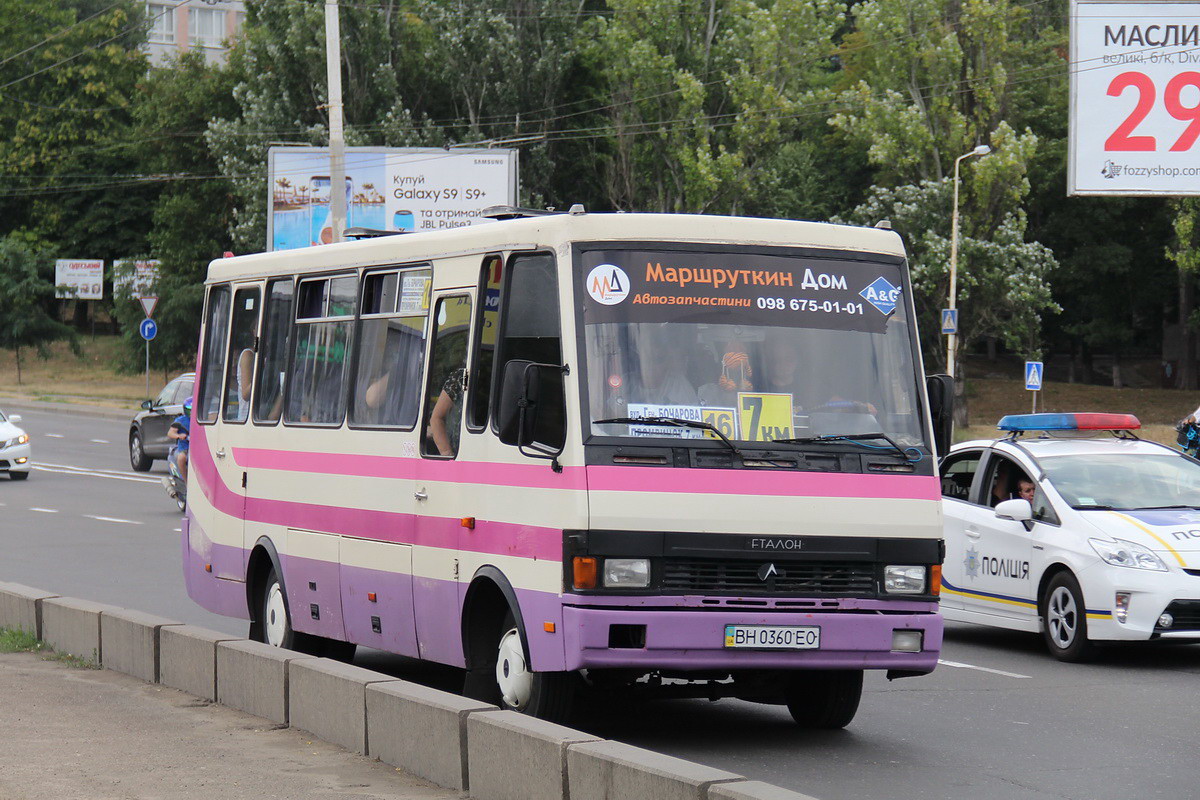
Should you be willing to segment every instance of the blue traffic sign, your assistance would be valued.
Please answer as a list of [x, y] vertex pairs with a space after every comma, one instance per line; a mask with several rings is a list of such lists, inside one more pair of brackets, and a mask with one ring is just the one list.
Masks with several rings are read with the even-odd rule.
[[958, 309], [941, 309], [941, 334], [958, 334]]
[[1025, 362], [1025, 389], [1032, 391], [1040, 391], [1043, 387], [1043, 362], [1031, 361]]
[[157, 333], [157, 324], [153, 319], [147, 318], [142, 321], [139, 326], [139, 332], [144, 340], [149, 341], [155, 338]]

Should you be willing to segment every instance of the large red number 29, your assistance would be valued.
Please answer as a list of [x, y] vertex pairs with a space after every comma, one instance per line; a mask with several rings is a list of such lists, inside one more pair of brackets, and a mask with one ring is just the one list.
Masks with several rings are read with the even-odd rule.
[[[1152, 80], [1145, 73], [1127, 72], [1114, 77], [1107, 91], [1108, 96], [1120, 96], [1127, 88], [1134, 87], [1138, 92], [1138, 103], [1125, 121], [1106, 139], [1105, 151], [1155, 151], [1157, 142], [1153, 136], [1130, 136], [1134, 129], [1142, 122], [1152, 109], [1155, 101], [1156, 91]], [[1167, 111], [1173, 118], [1190, 123], [1169, 150], [1176, 152], [1189, 150], [1200, 136], [1200, 101], [1194, 106], [1189, 107], [1182, 104], [1181, 97], [1184, 87], [1192, 86], [1200, 90], [1200, 72], [1182, 72], [1168, 81], [1163, 100]]]

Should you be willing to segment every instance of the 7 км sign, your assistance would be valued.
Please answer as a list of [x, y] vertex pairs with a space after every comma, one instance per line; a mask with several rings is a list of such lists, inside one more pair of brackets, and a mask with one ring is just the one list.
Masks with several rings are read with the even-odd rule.
[[1200, 195], [1200, 22], [1200, 1], [1131, 2], [1127, 0], [1071, 0], [1071, 54], [1070, 145], [1068, 194], [1077, 195]]

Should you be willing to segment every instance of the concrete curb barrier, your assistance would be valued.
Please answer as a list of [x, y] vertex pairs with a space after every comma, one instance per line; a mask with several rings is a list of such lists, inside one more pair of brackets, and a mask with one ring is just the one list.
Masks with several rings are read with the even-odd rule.
[[642, 797], [658, 800], [705, 800], [711, 785], [745, 780], [740, 775], [614, 741], [600, 741], [569, 746], [567, 753], [567, 772], [571, 800], [601, 800]]
[[0, 583], [0, 626], [21, 630], [34, 635], [38, 638], [42, 638], [41, 609], [43, 600], [59, 597], [58, 595], [38, 589], [15, 583]]
[[316, 660], [311, 657], [258, 642], [241, 640], [217, 643], [217, 702], [283, 725], [289, 725], [288, 667], [292, 662], [305, 659]]
[[33, 632], [57, 651], [96, 661], [105, 667], [193, 694], [277, 723], [301, 729], [348, 750], [367, 755], [478, 800], [615, 800], [619, 798], [652, 798], [656, 800], [814, 800], [807, 795], [721, 770], [613, 741], [362, 668], [286, 650], [139, 612], [47, 593], [20, 584], [0, 582], [0, 626]]
[[103, 652], [100, 623], [102, 612], [114, 612], [122, 610], [112, 606], [65, 597], [42, 600], [42, 639], [58, 652], [65, 653], [99, 664], [103, 663]]
[[498, 711], [496, 706], [405, 681], [371, 684], [366, 689], [367, 718], [369, 755], [441, 786], [461, 791], [469, 789], [467, 720], [473, 712]]
[[160, 651], [160, 630], [165, 627], [179, 626], [183, 623], [136, 611], [121, 609], [115, 611], [105, 610], [100, 617], [100, 633], [103, 646], [102, 665], [106, 668], [134, 676], [151, 683], [159, 683]]
[[368, 733], [366, 699], [366, 691], [369, 685], [399, 682], [394, 678], [369, 670], [336, 661], [324, 659], [301, 659], [290, 664], [288, 678], [289, 690], [289, 726], [309, 732], [324, 740], [338, 745], [350, 751], [365, 755], [368, 751]]
[[816, 800], [810, 796], [760, 781], [743, 780], [738, 782], [719, 784], [711, 787], [708, 792], [708, 800]]
[[217, 666], [216, 649], [218, 643], [228, 641], [243, 641], [239, 637], [220, 633], [196, 626], [182, 625], [161, 628], [159, 639], [159, 683], [213, 702], [217, 701]]
[[605, 740], [569, 728], [509, 711], [471, 713], [467, 719], [468, 770], [471, 796], [483, 800], [566, 800], [569, 796], [568, 781], [567, 748], [571, 745]]

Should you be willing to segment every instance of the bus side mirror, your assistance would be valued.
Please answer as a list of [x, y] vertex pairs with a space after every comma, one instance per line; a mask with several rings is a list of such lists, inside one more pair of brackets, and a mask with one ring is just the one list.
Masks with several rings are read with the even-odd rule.
[[500, 383], [497, 410], [497, 422], [499, 438], [503, 443], [516, 446], [525, 456], [554, 459], [562, 452], [564, 436], [555, 430], [555, 424], [564, 421], [565, 411], [563, 381], [567, 368], [559, 365], [541, 364], [525, 360], [511, 360], [505, 364]]
[[926, 376], [926, 382], [936, 454], [940, 458], [946, 455], [952, 443], [954, 415], [954, 380], [951, 376], [939, 374]]

